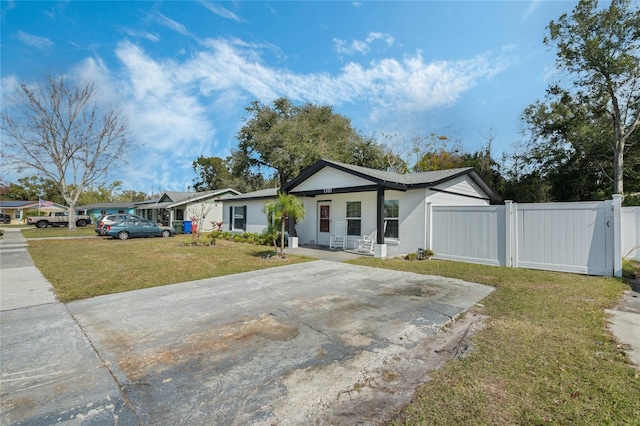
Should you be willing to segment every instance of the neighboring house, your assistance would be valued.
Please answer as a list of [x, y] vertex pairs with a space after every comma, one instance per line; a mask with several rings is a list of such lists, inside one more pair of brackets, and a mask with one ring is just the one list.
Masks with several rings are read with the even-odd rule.
[[239, 232], [262, 233], [267, 228], [267, 216], [264, 210], [266, 204], [270, 201], [277, 199], [278, 188], [272, 188], [243, 194], [226, 199], [224, 203], [223, 221], [224, 225], [222, 229], [233, 232]]
[[91, 217], [93, 224], [102, 216], [107, 214], [126, 213], [135, 214], [135, 202], [121, 202], [117, 203], [99, 203], [77, 206], [76, 210]]
[[[356, 248], [365, 235], [372, 235], [375, 231], [375, 256], [384, 258], [388, 254], [405, 254], [427, 246], [427, 217], [430, 205], [487, 205], [499, 201], [499, 197], [471, 167], [410, 174], [398, 174], [326, 160], [320, 160], [283, 186], [282, 190], [298, 197], [305, 204], [306, 218], [297, 224], [296, 229], [300, 244], [329, 246], [331, 235], [337, 222], [346, 223], [348, 248]], [[249, 232], [262, 232], [266, 227], [266, 216], [263, 211], [266, 202], [276, 198], [276, 189], [233, 197], [225, 202], [224, 221], [232, 231], [240, 231], [240, 223], [244, 222], [243, 229]]]
[[24, 201], [0, 200], [0, 212], [10, 215], [12, 219], [12, 224], [26, 224], [26, 213], [30, 211], [40, 212], [39, 215], [46, 215], [50, 212], [68, 211], [66, 207], [62, 205], [48, 201], [43, 200], [35, 201]]
[[174, 221], [195, 221], [201, 230], [209, 231], [213, 229], [213, 222], [223, 222], [223, 201], [234, 196], [240, 195], [242, 193], [230, 188], [225, 189], [201, 192], [164, 192], [160, 198], [144, 202], [135, 203], [135, 213], [148, 219], [169, 226], [173, 226]]

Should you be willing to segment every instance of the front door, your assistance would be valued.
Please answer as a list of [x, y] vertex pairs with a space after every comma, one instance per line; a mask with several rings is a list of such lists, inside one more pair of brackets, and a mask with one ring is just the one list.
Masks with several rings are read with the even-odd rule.
[[331, 221], [331, 202], [323, 202], [318, 202], [318, 218], [317, 237], [318, 245], [322, 245], [327, 246], [330, 244], [330, 237], [332, 224]]

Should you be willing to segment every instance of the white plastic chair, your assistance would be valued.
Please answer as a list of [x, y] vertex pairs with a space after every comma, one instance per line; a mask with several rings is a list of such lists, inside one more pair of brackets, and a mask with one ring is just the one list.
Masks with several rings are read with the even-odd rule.
[[330, 249], [339, 248], [346, 249], [347, 235], [347, 222], [336, 222], [334, 226], [334, 232], [330, 236]]
[[359, 249], [361, 252], [365, 252], [374, 253], [374, 248], [376, 243], [377, 235], [377, 230], [372, 232], [372, 233], [368, 235], [364, 235], [362, 238], [358, 240]]

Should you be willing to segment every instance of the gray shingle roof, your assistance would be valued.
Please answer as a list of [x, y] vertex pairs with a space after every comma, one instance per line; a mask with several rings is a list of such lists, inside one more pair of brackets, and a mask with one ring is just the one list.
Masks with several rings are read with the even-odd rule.
[[278, 188], [269, 188], [267, 189], [259, 190], [227, 198], [223, 201], [231, 201], [252, 199], [273, 198], [277, 197]]
[[425, 184], [429, 184], [448, 179], [455, 176], [460, 175], [472, 170], [471, 167], [432, 171], [417, 173], [401, 174], [352, 165], [329, 160], [324, 160], [324, 162], [335, 165], [339, 167], [353, 171], [362, 175], [370, 176], [375, 179], [393, 183], [408, 185]]

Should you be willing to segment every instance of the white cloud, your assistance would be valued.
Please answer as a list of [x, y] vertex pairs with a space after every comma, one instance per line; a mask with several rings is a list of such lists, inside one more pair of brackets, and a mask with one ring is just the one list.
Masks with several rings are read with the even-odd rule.
[[160, 39], [158, 35], [149, 32], [143, 31], [138, 31], [124, 28], [126, 29], [122, 30], [128, 35], [133, 37], [142, 38], [146, 39], [153, 42], [158, 42]]
[[[90, 76], [112, 95], [118, 97], [129, 117], [131, 130], [141, 147], [142, 162], [138, 161], [125, 182], [125, 186], [138, 187], [144, 182], [154, 181], [166, 190], [183, 190], [189, 182], [176, 182], [176, 176], [190, 176], [192, 162], [198, 155], [223, 156], [228, 154], [228, 141], [218, 141], [218, 127], [226, 129], [230, 134], [240, 127], [244, 109], [254, 99], [268, 104], [282, 95], [296, 102], [309, 102], [339, 107], [345, 104], [355, 104], [373, 127], [377, 120], [390, 121], [399, 117], [408, 122], [417, 121], [424, 113], [455, 104], [464, 93], [503, 69], [500, 59], [486, 52], [465, 60], [426, 62], [420, 52], [399, 59], [387, 58], [363, 64], [350, 62], [335, 74], [325, 73], [302, 74], [268, 65], [262, 59], [264, 52], [272, 46], [252, 45], [236, 40], [214, 39], [203, 42], [201, 50], [183, 60], [158, 60], [131, 42], [121, 42], [115, 53], [123, 65], [121, 70], [109, 71], [100, 59], [87, 59], [77, 70], [78, 75]], [[386, 39], [373, 33], [366, 40]]]
[[210, 11], [215, 14], [223, 18], [232, 20], [238, 22], [243, 22], [245, 21], [233, 12], [218, 4], [216, 4], [206, 1], [200, 3]]
[[27, 33], [22, 31], [17, 31], [17, 37], [23, 44], [43, 50], [47, 50], [51, 48], [55, 45], [53, 41], [45, 37], [41, 37], [33, 35]]
[[[483, 79], [490, 78], [506, 66], [489, 54], [481, 54], [466, 60], [425, 62], [420, 52], [400, 60], [389, 58], [371, 62], [365, 66], [354, 62], [347, 64], [336, 76], [326, 73], [300, 74], [266, 65], [260, 59], [260, 49], [219, 39], [206, 41], [207, 48], [184, 62], [156, 61], [132, 43], [122, 43], [117, 53], [126, 68], [133, 102], [139, 106], [138, 116], [150, 124], [148, 134], [153, 135], [159, 145], [168, 148], [174, 140], [199, 140], [203, 130], [212, 131], [213, 124], [207, 125], [207, 106], [218, 105], [220, 99], [271, 101], [282, 95], [293, 100], [336, 105], [355, 102], [371, 108], [410, 112], [422, 112], [453, 105], [462, 94], [478, 84]], [[197, 130], [178, 135], [173, 129], [186, 127]]]
[[349, 44], [347, 41], [340, 39], [334, 39], [335, 49], [340, 55], [353, 55], [357, 53], [364, 55], [370, 52], [372, 44], [376, 41], [381, 40], [389, 47], [395, 42], [394, 38], [388, 34], [376, 32], [372, 32], [363, 40], [352, 40]]
[[156, 13], [156, 21], [160, 24], [172, 30], [184, 35], [189, 35], [188, 31], [184, 25], [177, 22], [160, 13]]
[[520, 20], [522, 22], [526, 21], [538, 8], [541, 4], [541, 0], [534, 0], [529, 3], [529, 4], [526, 10], [522, 16]]
[[6, 105], [8, 99], [12, 97], [16, 90], [19, 86], [19, 82], [17, 76], [14, 74], [12, 74], [2, 78], [0, 86], [0, 99], [2, 104]]

